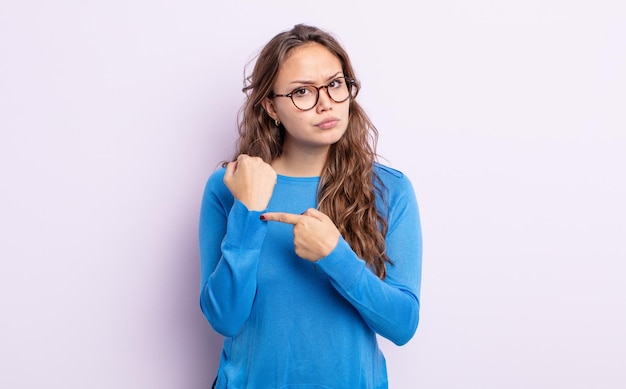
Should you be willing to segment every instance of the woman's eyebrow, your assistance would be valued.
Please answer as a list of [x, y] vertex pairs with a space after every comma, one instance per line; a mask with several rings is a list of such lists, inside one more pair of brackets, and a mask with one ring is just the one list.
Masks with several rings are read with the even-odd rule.
[[[306, 80], [296, 80], [289, 83], [290, 84], [299, 84], [314, 85], [315, 83], [314, 81]], [[326, 79], [326, 82], [328, 82], [335, 78], [342, 76], [343, 72], [341, 71], [338, 72], [331, 76]]]

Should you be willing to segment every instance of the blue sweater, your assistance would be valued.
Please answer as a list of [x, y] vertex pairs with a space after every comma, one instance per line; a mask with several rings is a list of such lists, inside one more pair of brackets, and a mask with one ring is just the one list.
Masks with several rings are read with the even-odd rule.
[[[214, 330], [225, 336], [218, 374], [217, 388], [241, 389], [388, 388], [385, 360], [377, 344], [376, 333], [401, 346], [410, 340], [418, 326], [422, 243], [418, 208], [411, 182], [399, 171], [377, 164], [375, 169], [385, 186], [385, 201], [388, 205], [387, 253], [394, 265], [387, 265], [387, 277], [383, 282], [366, 267], [343, 238], [329, 255], [314, 263], [299, 258], [294, 251], [292, 225], [259, 220], [262, 212], [250, 211], [232, 195], [223, 182], [224, 168], [217, 171], [208, 179], [202, 203], [199, 230], [201, 265], [200, 307]], [[268, 210], [299, 214], [315, 206], [319, 177], [298, 178], [279, 175]]]

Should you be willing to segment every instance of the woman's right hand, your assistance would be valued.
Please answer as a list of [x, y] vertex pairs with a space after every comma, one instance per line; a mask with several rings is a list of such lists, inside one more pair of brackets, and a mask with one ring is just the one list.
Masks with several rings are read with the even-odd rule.
[[245, 154], [240, 154], [236, 160], [227, 164], [224, 179], [224, 183], [236, 199], [245, 205], [250, 211], [262, 211], [266, 209], [272, 196], [273, 190], [277, 179], [277, 175], [273, 168], [259, 157], [251, 157]]

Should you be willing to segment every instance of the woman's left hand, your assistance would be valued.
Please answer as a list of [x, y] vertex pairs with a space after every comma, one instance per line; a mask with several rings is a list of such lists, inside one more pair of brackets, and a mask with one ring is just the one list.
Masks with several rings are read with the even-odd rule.
[[263, 220], [280, 222], [293, 225], [294, 243], [295, 253], [302, 258], [310, 261], [315, 262], [331, 253], [334, 249], [339, 241], [340, 233], [334, 224], [327, 215], [311, 207], [301, 215], [281, 212], [272, 212], [264, 213], [261, 217]]

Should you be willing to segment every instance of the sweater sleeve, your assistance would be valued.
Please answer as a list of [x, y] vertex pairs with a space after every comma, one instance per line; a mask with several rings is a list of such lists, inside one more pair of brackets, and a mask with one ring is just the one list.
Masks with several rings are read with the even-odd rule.
[[320, 259], [317, 263], [323, 269], [338, 292], [354, 306], [368, 325], [377, 333], [398, 345], [403, 345], [411, 339], [416, 331], [419, 320], [422, 248], [421, 226], [416, 198], [410, 180], [396, 172], [400, 176], [396, 176], [390, 183], [385, 182], [389, 195], [389, 207], [388, 230], [386, 241], [387, 253], [393, 264], [387, 264], [387, 275], [384, 281], [378, 278], [354, 252], [346, 241], [341, 238], [335, 249], [326, 257]]
[[233, 336], [237, 334], [249, 316], [257, 287], [257, 272], [259, 255], [268, 226], [259, 219], [260, 212], [250, 211], [240, 202], [233, 197], [223, 183], [224, 170], [222, 169], [211, 176], [205, 189], [201, 209], [199, 225], [199, 236], [201, 271], [200, 300], [201, 310], [213, 328], [219, 333], [225, 336]]

